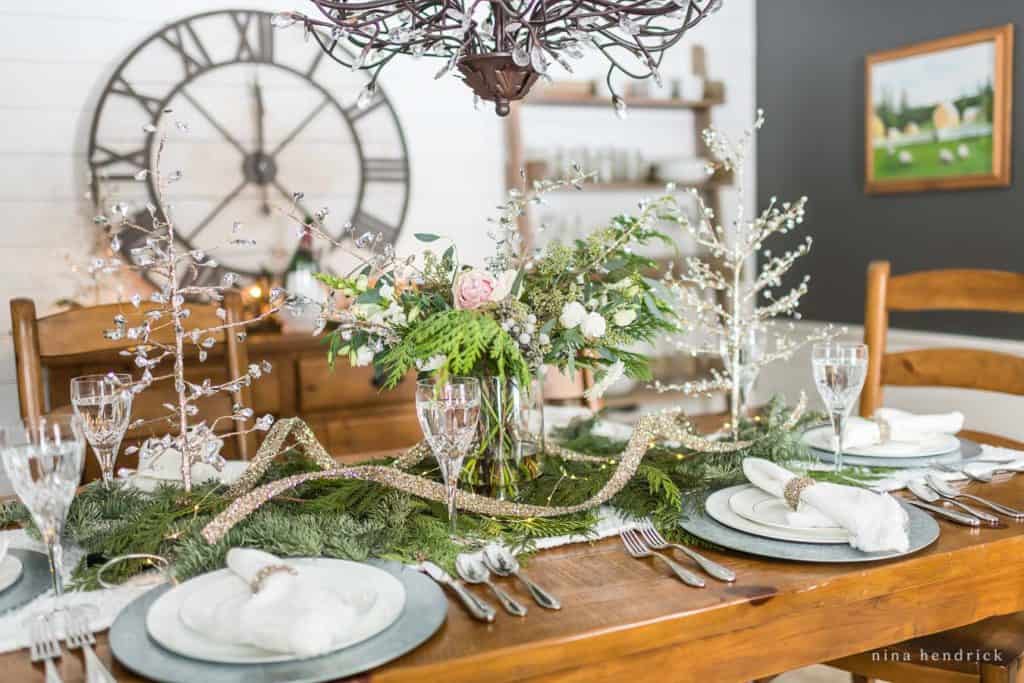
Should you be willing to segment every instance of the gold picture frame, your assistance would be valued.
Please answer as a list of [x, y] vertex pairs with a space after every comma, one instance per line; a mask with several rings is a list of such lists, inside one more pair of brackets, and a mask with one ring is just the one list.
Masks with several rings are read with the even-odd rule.
[[871, 54], [865, 59], [865, 191], [871, 194], [967, 189], [1010, 186], [1011, 176], [1013, 24], [1008, 24]]

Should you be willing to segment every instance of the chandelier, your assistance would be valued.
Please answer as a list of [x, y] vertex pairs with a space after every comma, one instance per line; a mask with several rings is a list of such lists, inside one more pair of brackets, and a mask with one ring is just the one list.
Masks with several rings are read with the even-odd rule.
[[272, 17], [274, 26], [282, 28], [301, 23], [328, 56], [352, 70], [365, 69], [371, 77], [356, 103], [363, 108], [373, 102], [377, 80], [383, 68], [398, 55], [439, 58], [445, 61], [436, 78], [451, 74], [463, 79], [479, 98], [494, 103], [497, 115], [507, 116], [511, 101], [523, 98], [539, 78], [547, 78], [552, 62], [572, 72], [571, 60], [583, 58], [586, 49], [599, 51], [610, 63], [606, 78], [617, 113], [624, 117], [627, 105], [616, 92], [611, 79], [616, 71], [635, 79], [652, 78], [661, 87], [659, 68], [664, 52], [678, 42], [688, 30], [721, 7], [722, 0], [311, 0], [322, 16], [312, 17], [296, 11], [282, 12]]

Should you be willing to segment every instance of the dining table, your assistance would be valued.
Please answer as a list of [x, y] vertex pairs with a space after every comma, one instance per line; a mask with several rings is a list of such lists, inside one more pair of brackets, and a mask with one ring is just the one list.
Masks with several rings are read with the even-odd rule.
[[[435, 680], [447, 683], [559, 682], [684, 681], [726, 683], [759, 679], [812, 664], [826, 662], [912, 638], [970, 624], [989, 617], [1024, 610], [1024, 523], [1010, 521], [1001, 528], [969, 528], [942, 521], [939, 540], [922, 551], [896, 560], [850, 564], [819, 564], [769, 560], [729, 551], [701, 550], [708, 556], [736, 571], [734, 584], [709, 580], [702, 590], [683, 585], [660, 562], [630, 558], [618, 538], [562, 546], [535, 553], [524, 566], [530, 577], [561, 599], [562, 610], [530, 609], [526, 618], [502, 614], [490, 625], [474, 620], [450, 594], [447, 620], [438, 632], [419, 648], [385, 665], [348, 680], [381, 683], [409, 683]], [[31, 664], [25, 650], [0, 655], [0, 681], [32, 682], [44, 680], [43, 666]], [[1024, 477], [1013, 477], [986, 484], [970, 483], [965, 489], [1009, 505], [1024, 504]], [[97, 635], [96, 652], [121, 683], [146, 682], [112, 658], [105, 632]], [[82, 654], [66, 652], [56, 664], [65, 683], [84, 681]], [[525, 605], [531, 601], [523, 588], [509, 578], [498, 581]]]

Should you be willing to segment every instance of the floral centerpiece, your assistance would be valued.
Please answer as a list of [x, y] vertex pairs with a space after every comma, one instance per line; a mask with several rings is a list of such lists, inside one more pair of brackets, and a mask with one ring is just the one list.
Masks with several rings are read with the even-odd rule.
[[620, 377], [651, 379], [646, 357], [629, 348], [678, 327], [671, 307], [656, 294], [660, 283], [644, 275], [655, 265], [635, 249], [654, 240], [670, 242], [656, 227], [665, 201], [655, 200], [641, 204], [638, 214], [615, 216], [608, 225], [568, 244], [557, 242], [531, 253], [522, 245], [515, 221], [530, 204], [540, 203], [545, 193], [567, 186], [580, 187], [590, 176], [577, 169], [572, 177], [557, 181], [537, 181], [529, 191], [513, 191], [489, 233], [496, 250], [482, 268], [462, 263], [455, 244], [438, 235], [421, 233], [415, 237], [427, 246], [420, 255], [402, 259], [386, 247], [380, 252], [372, 249], [374, 236], [364, 234], [355, 240], [372, 251], [347, 275], [318, 274], [332, 292], [321, 308], [320, 328], [336, 323], [330, 334], [329, 359], [347, 358], [353, 366], [373, 365], [385, 388], [393, 388], [411, 372], [479, 377], [484, 387], [481, 434], [474, 457], [468, 459], [463, 477], [499, 496], [514, 492], [518, 482], [536, 475], [543, 446], [523, 417], [537, 397], [538, 376], [546, 365], [570, 374], [587, 368], [596, 378], [588, 393], [595, 398]]

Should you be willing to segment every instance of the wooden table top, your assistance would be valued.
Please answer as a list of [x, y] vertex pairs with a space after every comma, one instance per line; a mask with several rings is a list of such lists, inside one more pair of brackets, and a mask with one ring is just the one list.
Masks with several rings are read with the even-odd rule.
[[[870, 564], [820, 565], [764, 560], [729, 552], [706, 554], [735, 569], [739, 579], [732, 585], [709, 580], [706, 589], [684, 587], [660, 562], [630, 559], [617, 539], [567, 546], [539, 553], [530, 562], [526, 572], [562, 600], [563, 610], [554, 613], [537, 607], [517, 584], [498, 579], [512, 594], [531, 608], [527, 618], [515, 618], [503, 613], [489, 626], [470, 619], [458, 602], [451, 600], [447, 622], [434, 637], [415, 651], [358, 679], [378, 683], [442, 680], [446, 683], [523, 681], [548, 682], [693, 681], [723, 683], [745, 681], [971, 623], [992, 616], [1024, 610], [1024, 524], [1010, 522], [1006, 528], [974, 530], [940, 521], [942, 536], [932, 547], [907, 558]], [[32, 666], [25, 651], [0, 655], [0, 678], [4, 681], [43, 681], [42, 668]], [[1024, 477], [969, 488], [1006, 504], [1024, 505]], [[145, 681], [112, 662], [105, 634], [99, 635], [97, 651], [122, 683]], [[83, 681], [81, 654], [64, 654], [59, 667], [65, 683]]]

